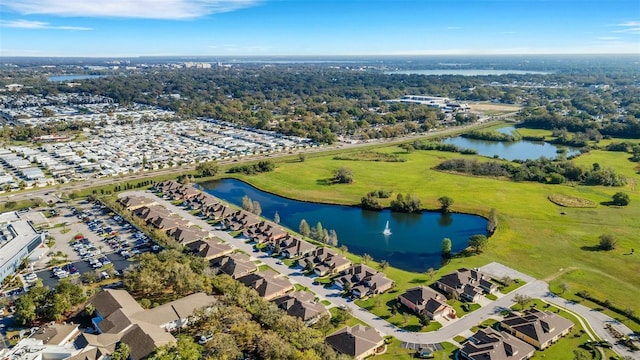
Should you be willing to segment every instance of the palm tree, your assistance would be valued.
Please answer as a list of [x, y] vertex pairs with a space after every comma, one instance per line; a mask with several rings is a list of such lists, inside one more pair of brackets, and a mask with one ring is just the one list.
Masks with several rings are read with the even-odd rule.
[[369, 254], [365, 253], [362, 255], [362, 259], [365, 264], [369, 263], [368, 262], [373, 260], [373, 259]]
[[382, 271], [389, 265], [388, 261], [384, 260], [381, 260], [379, 264], [380, 270]]

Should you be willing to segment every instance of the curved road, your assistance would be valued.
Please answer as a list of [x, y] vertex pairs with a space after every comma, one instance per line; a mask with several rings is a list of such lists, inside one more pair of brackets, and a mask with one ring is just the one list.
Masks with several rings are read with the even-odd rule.
[[[625, 346], [616, 344], [616, 341], [605, 328], [605, 324], [610, 324], [624, 334], [632, 334], [631, 330], [626, 326], [602, 313], [559, 297], [550, 292], [548, 283], [533, 278], [497, 263], [492, 263], [484, 266], [481, 270], [491, 275], [498, 277], [508, 274], [513, 278], [521, 278], [528, 283], [471, 313], [459, 319], [451, 320], [436, 331], [430, 332], [408, 332], [384, 320], [340, 296], [340, 291], [336, 289], [313, 284], [314, 277], [304, 276], [300, 268], [290, 268], [283, 264], [278, 264], [279, 259], [271, 257], [262, 253], [253, 253], [253, 246], [240, 239], [234, 238], [224, 231], [211, 230], [212, 234], [222, 239], [234, 248], [242, 250], [249, 254], [255, 254], [260, 261], [284, 275], [293, 283], [298, 283], [310, 289], [322, 300], [327, 299], [333, 306], [348, 307], [351, 311], [352, 315], [378, 330], [383, 335], [391, 335], [404, 342], [423, 344], [433, 344], [445, 341], [451, 342], [454, 337], [465, 332], [489, 318], [499, 319], [501, 311], [513, 305], [516, 294], [520, 294], [546, 301], [578, 315], [588, 323], [598, 338], [609, 341], [613, 346], [613, 350], [623, 356], [638, 358], [637, 354], [629, 351]], [[143, 191], [133, 191], [120, 194], [120, 197], [130, 195], [150, 197], [174, 213], [205, 229], [211, 229], [211, 225], [180, 207], [173, 205], [168, 201], [160, 198], [149, 192]], [[591, 336], [589, 328], [584, 330]]]

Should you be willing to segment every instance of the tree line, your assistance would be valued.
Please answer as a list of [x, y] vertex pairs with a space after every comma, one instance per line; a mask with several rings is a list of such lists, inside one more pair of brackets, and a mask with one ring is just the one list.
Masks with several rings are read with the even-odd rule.
[[622, 186], [626, 184], [626, 178], [611, 168], [602, 168], [598, 163], [594, 163], [591, 169], [586, 169], [566, 160], [561, 161], [544, 158], [523, 161], [518, 164], [495, 161], [480, 162], [476, 159], [457, 158], [444, 161], [435, 168], [439, 170], [456, 172], [480, 176], [505, 177], [515, 181], [532, 181], [551, 184], [557, 184], [572, 181], [585, 185]]

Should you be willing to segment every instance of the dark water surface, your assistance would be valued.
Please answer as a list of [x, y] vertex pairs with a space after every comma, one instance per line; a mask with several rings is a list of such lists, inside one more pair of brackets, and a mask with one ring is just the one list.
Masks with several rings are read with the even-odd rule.
[[[441, 243], [443, 238], [451, 238], [453, 246], [453, 253], [466, 248], [469, 236], [476, 234], [486, 234], [486, 220], [479, 216], [463, 214], [450, 214], [444, 216], [437, 212], [424, 212], [420, 214], [393, 213], [388, 210], [379, 212], [364, 210], [357, 207], [309, 203], [288, 199], [261, 191], [243, 182], [233, 179], [225, 179], [200, 184], [203, 190], [212, 195], [238, 206], [242, 206], [242, 198], [245, 194], [255, 201], [260, 201], [263, 216], [273, 219], [275, 212], [278, 212], [283, 226], [298, 231], [301, 219], [305, 219], [310, 226], [314, 228], [319, 220], [325, 229], [336, 229], [339, 245], [346, 245], [350, 252], [361, 255], [367, 253], [377, 260], [387, 260], [392, 266], [409, 271], [422, 272], [431, 267], [439, 268], [441, 264]], [[388, 236], [383, 235], [383, 231], [388, 220], [392, 234]]]

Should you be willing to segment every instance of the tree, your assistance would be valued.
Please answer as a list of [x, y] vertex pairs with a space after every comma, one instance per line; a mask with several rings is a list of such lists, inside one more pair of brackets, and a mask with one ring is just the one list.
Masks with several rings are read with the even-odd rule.
[[353, 182], [353, 175], [351, 169], [350, 169], [346, 167], [342, 167], [338, 169], [337, 169], [334, 174], [334, 181], [338, 182], [339, 183], [349, 184]]
[[454, 203], [453, 199], [447, 196], [443, 196], [437, 199], [440, 202], [441, 206], [441, 210], [443, 213], [447, 213], [450, 212], [450, 208], [453, 204]]
[[521, 309], [525, 307], [532, 299], [528, 296], [520, 293], [516, 293], [513, 299], [513, 301], [521, 307]]
[[452, 243], [451, 239], [447, 238], [444, 238], [442, 241], [442, 256], [445, 258], [449, 258], [451, 255], [452, 247]]
[[305, 219], [302, 219], [300, 222], [299, 227], [299, 231], [303, 236], [308, 237], [310, 233], [310, 228], [308, 224]]
[[219, 169], [219, 167], [216, 161], [208, 161], [206, 162], [201, 162], [196, 165], [196, 171], [198, 171], [203, 177], [214, 176], [218, 173]]
[[493, 235], [493, 234], [497, 228], [498, 224], [497, 212], [495, 208], [492, 208], [489, 215], [487, 225], [487, 232], [489, 236]]
[[430, 282], [434, 278], [437, 272], [438, 271], [431, 267], [427, 269], [425, 273], [429, 278]]
[[337, 233], [334, 229], [332, 229], [329, 231], [329, 235], [330, 245], [335, 246], [337, 246], [338, 242], [338, 238]]
[[251, 212], [259, 216], [260, 216], [262, 211], [260, 202], [256, 200], [255, 199], [252, 203], [252, 208], [253, 208]]
[[276, 211], [274, 217], [274, 222], [277, 224], [281, 223], [280, 222], [280, 216], [278, 212], [279, 211]]
[[348, 247], [347, 246], [343, 244], [344, 245], [341, 245], [339, 249], [340, 249], [340, 250], [343, 254], [347, 252], [348, 251]]
[[485, 249], [488, 242], [487, 236], [479, 234], [476, 234], [471, 236], [468, 241], [469, 246], [473, 248], [475, 253], [480, 253]]
[[609, 251], [615, 249], [617, 246], [617, 241], [613, 235], [609, 234], [601, 234], [599, 238], [599, 248], [605, 251]]
[[379, 264], [380, 270], [383, 271], [385, 270], [383, 269], [386, 269], [389, 265], [388, 261], [384, 260], [381, 260]]
[[318, 241], [323, 241], [324, 243], [324, 230], [322, 225], [320, 221], [318, 221], [315, 227], [311, 230], [312, 238]]
[[128, 345], [126, 343], [120, 342], [119, 342], [116, 347], [115, 351], [112, 353], [111, 358], [113, 360], [128, 360], [130, 354], [130, 350]]
[[304, 162], [306, 159], [306, 154], [302, 153], [301, 152], [298, 156], [298, 160], [301, 162]]
[[242, 209], [246, 211], [253, 212], [253, 202], [249, 196], [245, 195], [244, 195], [242, 199]]
[[365, 253], [362, 255], [362, 259], [365, 264], [369, 263], [368, 262], [373, 260], [373, 259], [368, 253]]
[[629, 205], [630, 201], [630, 199], [629, 195], [623, 192], [618, 192], [613, 195], [612, 199], [613, 204], [619, 206], [625, 206]]
[[584, 349], [578, 348], [573, 350], [573, 360], [590, 360], [593, 358], [590, 352]]
[[569, 288], [567, 284], [565, 283], [561, 283], [559, 286], [561, 293], [562, 294], [564, 294], [567, 290], [568, 292], [568, 288]]

